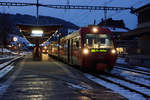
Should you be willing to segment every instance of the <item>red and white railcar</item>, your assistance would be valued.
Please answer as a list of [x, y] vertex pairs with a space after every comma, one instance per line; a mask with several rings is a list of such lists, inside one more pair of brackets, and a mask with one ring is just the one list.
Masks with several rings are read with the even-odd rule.
[[[117, 54], [113, 37], [112, 38], [112, 33], [109, 29], [96, 26], [89, 26], [81, 28], [79, 31], [77, 31], [72, 33], [60, 39], [57, 43], [53, 44], [52, 42], [50, 49], [49, 54], [54, 56], [68, 63], [75, 65], [79, 65], [81, 69], [82, 68], [93, 69], [100, 71], [109, 70], [109, 71], [113, 69], [115, 62], [117, 58]], [[53, 52], [54, 51], [56, 52]]]

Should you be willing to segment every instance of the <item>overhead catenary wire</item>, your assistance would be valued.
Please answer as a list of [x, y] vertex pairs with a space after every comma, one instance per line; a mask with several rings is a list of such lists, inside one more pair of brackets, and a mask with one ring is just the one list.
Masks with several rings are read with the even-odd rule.
[[[69, 0], [67, 1], [68, 2], [66, 3], [70, 5], [58, 5], [46, 4], [40, 4], [39, 5], [38, 0], [37, 1], [37, 3], [28, 3], [14, 2], [0, 2], [0, 6], [37, 6], [37, 21], [38, 19], [38, 10], [39, 6], [47, 7], [48, 8], [63, 9], [76, 9], [87, 10], [91, 11], [96, 10], [106, 10], [104, 11], [110, 10], [114, 11], [119, 10], [131, 10], [131, 8], [127, 7], [115, 7], [101, 6], [89, 6], [75, 5], [71, 5], [70, 4]], [[106, 2], [104, 3], [106, 4], [113, 2], [110, 0]], [[93, 0], [89, 1], [90, 5], [93, 1], [91, 1]], [[37, 22], [38, 24], [38, 21]]]
[[[123, 11], [118, 10], [117, 12], [116, 10], [116, 12], [109, 15], [111, 17], [116, 16], [120, 16], [118, 15], [123, 14]], [[133, 6], [133, 8], [138, 5], [140, 5], [144, 2], [148, 0], [140, 0], [142, 1], [138, 1], [131, 5], [132, 8]]]

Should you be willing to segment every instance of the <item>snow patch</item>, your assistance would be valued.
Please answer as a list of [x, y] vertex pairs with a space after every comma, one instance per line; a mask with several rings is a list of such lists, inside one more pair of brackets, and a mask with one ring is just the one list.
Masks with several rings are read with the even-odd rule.
[[84, 74], [87, 78], [103, 86], [112, 90], [117, 93], [118, 93], [123, 96], [129, 99], [130, 100], [148, 100], [141, 95], [133, 92], [131, 92], [120, 87], [116, 85], [105, 81], [100, 79], [88, 74]]
[[13, 67], [12, 64], [8, 66], [1, 70], [0, 71], [0, 78], [4, 77], [9, 71], [13, 69], [14, 65]]
[[126, 86], [133, 89], [141, 92], [150, 96], [150, 90], [144, 87], [140, 87], [140, 86], [127, 82], [119, 79], [106, 76], [102, 75], [100, 76], [110, 80], [114, 82], [116, 82], [124, 86]]
[[132, 80], [132, 81], [140, 83], [145, 85], [150, 86], [150, 76], [148, 76], [136, 73], [128, 71], [117, 69], [113, 68], [115, 69], [111, 71], [113, 72], [111, 72], [112, 74], [120, 76], [126, 78], [124, 79]]
[[118, 58], [116, 62], [116, 63], [123, 64], [128, 64], [125, 60], [125, 58]]
[[84, 86], [78, 85], [70, 83], [67, 83], [71, 89], [72, 88], [84, 90], [91, 90], [92, 88], [93, 87], [87, 86], [86, 87]]

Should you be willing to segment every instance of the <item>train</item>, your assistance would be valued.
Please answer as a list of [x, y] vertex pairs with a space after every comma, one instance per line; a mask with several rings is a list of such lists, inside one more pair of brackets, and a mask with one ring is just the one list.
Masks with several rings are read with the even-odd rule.
[[48, 51], [48, 47], [47, 46], [43, 46], [42, 49], [42, 53], [46, 53], [47, 55]]
[[66, 36], [61, 38], [57, 41], [54, 41], [49, 44], [48, 49], [48, 53], [49, 55], [61, 60], [68, 64], [75, 65], [79, 66], [80, 69], [85, 69], [99, 71], [111, 71], [113, 68], [116, 61], [118, 55], [117, 54], [116, 47], [112, 32], [107, 28], [105, 28], [97, 26], [87, 26], [81, 28], [77, 31], [73, 32], [70, 34]]

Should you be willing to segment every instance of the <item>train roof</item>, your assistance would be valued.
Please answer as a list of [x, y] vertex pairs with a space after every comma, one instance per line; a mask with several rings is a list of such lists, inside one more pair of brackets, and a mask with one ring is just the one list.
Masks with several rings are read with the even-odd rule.
[[61, 41], [69, 39], [80, 35], [79, 33], [79, 29], [78, 31], [73, 32], [70, 34], [66, 36], [61, 38]]
[[[83, 27], [76, 31], [71, 33], [72, 34], [70, 34], [66, 36], [61, 38], [61, 41], [69, 39], [77, 36], [89, 33], [98, 34], [112, 34], [112, 32], [107, 28], [97, 26], [85, 26], [87, 27]], [[97, 33], [93, 33], [92, 30], [94, 27], [95, 27], [99, 30], [98, 31]]]
[[80, 29], [80, 33], [83, 34], [89, 33], [93, 33], [93, 28], [95, 28], [96, 27], [98, 30], [99, 31], [93, 34], [112, 34], [112, 32], [107, 28], [102, 27], [98, 26], [87, 26], [88, 27], [83, 27]]

